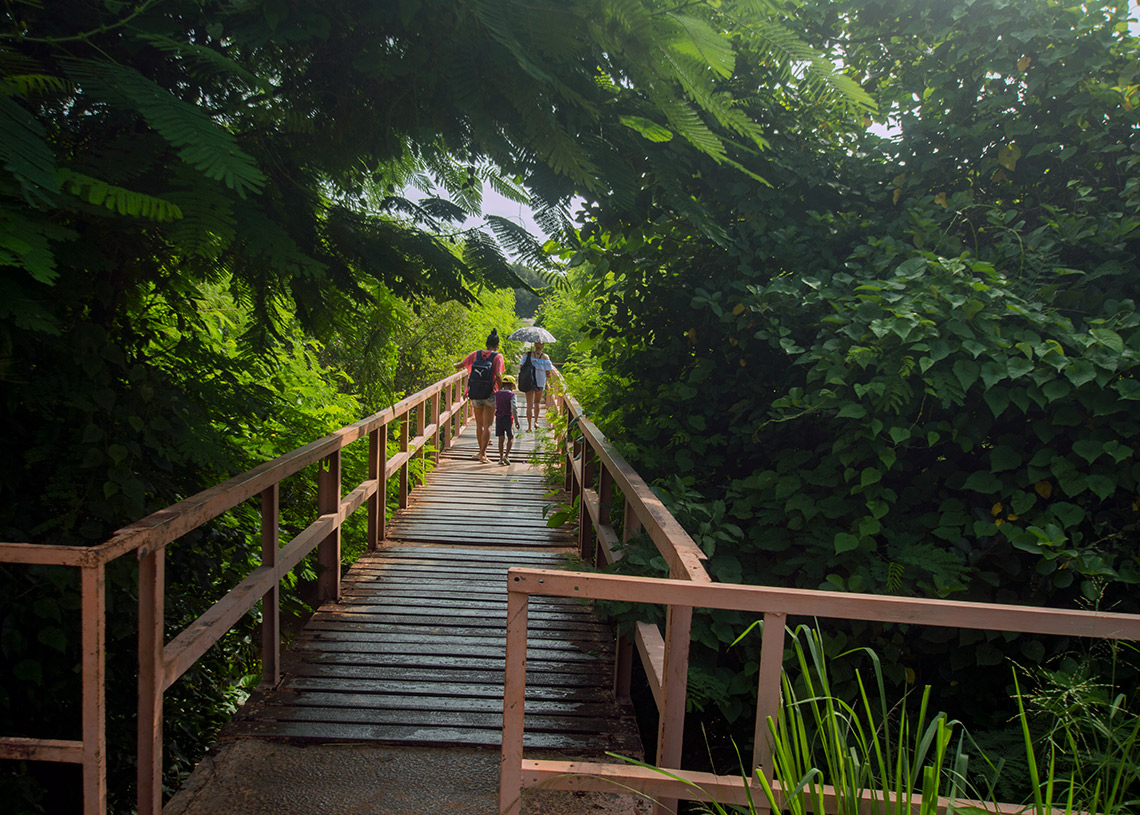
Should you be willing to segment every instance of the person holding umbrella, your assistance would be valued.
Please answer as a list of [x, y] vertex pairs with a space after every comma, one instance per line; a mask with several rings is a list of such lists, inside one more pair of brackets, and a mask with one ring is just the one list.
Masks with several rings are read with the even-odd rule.
[[555, 338], [545, 329], [535, 326], [527, 326], [512, 333], [507, 339], [534, 342], [533, 349], [524, 356], [520, 365], [519, 386], [526, 396], [526, 414], [528, 425], [527, 432], [533, 432], [539, 417], [542, 397], [546, 382], [546, 372], [553, 370], [553, 364], [544, 352], [544, 347], [547, 342], [554, 342]]

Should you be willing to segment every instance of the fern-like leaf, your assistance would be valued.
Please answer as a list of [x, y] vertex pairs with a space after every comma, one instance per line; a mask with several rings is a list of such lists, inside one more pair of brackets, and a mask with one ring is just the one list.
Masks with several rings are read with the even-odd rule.
[[667, 16], [678, 27], [678, 34], [669, 45], [671, 49], [696, 59], [723, 78], [727, 78], [732, 75], [735, 65], [735, 53], [730, 42], [726, 36], [712, 28], [706, 21], [687, 15], [671, 12]]
[[59, 189], [55, 176], [55, 155], [47, 143], [44, 127], [22, 107], [7, 96], [0, 95], [0, 161], [19, 183], [25, 199], [32, 206], [43, 205], [52, 206]]
[[66, 81], [58, 77], [39, 73], [34, 74], [20, 74], [0, 77], [0, 95], [28, 97], [46, 95], [53, 93], [64, 93], [68, 87]]
[[205, 77], [220, 75], [239, 77], [254, 87], [266, 92], [271, 91], [271, 85], [264, 79], [252, 73], [236, 62], [223, 54], [211, 48], [193, 43], [177, 41], [157, 34], [141, 33], [134, 36], [165, 54], [179, 58], [183, 65], [189, 64], [188, 74], [192, 76]]
[[487, 215], [486, 219], [492, 231], [502, 246], [518, 260], [532, 267], [551, 268], [553, 264], [541, 245], [527, 230], [508, 218], [496, 215]]
[[180, 219], [182, 215], [181, 209], [175, 204], [167, 200], [117, 186], [68, 169], [64, 168], [56, 171], [56, 178], [61, 188], [92, 205], [104, 207], [121, 215], [144, 218], [158, 222], [168, 222]]
[[83, 60], [70, 60], [65, 63], [67, 71], [85, 91], [114, 105], [135, 110], [150, 126], [179, 151], [179, 157], [211, 179], [221, 181], [243, 198], [247, 192], [261, 190], [265, 180], [253, 159], [239, 148], [233, 135], [207, 116], [202, 109], [179, 99], [166, 90], [130, 68], [119, 65]]

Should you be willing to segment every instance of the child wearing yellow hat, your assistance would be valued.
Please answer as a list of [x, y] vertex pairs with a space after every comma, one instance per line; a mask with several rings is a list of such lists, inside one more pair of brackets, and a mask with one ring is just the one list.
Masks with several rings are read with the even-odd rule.
[[495, 429], [499, 447], [499, 463], [504, 466], [510, 464], [510, 453], [513, 446], [514, 435], [511, 424], [517, 430], [520, 426], [516, 395], [514, 391], [515, 383], [514, 376], [502, 376], [500, 389], [495, 395]]

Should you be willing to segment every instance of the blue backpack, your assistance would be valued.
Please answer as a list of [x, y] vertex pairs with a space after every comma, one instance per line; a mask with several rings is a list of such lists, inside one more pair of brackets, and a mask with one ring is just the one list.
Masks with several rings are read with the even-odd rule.
[[477, 351], [470, 372], [468, 388], [468, 395], [470, 399], [488, 399], [494, 394], [494, 384], [493, 365], [497, 352], [484, 357], [482, 351]]

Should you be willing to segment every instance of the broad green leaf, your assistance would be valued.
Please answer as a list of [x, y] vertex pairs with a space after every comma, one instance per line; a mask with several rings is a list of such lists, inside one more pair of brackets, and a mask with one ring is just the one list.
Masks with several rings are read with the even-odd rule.
[[1116, 440], [1106, 441], [1103, 447], [1104, 451], [1109, 454], [1113, 458], [1115, 462], [1119, 463], [1133, 454], [1132, 448], [1122, 444]]
[[1009, 375], [1004, 367], [995, 362], [990, 361], [983, 364], [981, 368], [981, 378], [987, 389], [1004, 379]]
[[1023, 459], [1020, 453], [1012, 447], [1004, 445], [994, 449], [990, 455], [992, 471], [997, 472], [1014, 469], [1021, 465]]
[[1117, 485], [1115, 480], [1103, 475], [1089, 475], [1087, 478], [1087, 485], [1090, 490], [1103, 500], [1106, 499], [1116, 491]]
[[996, 418], [1002, 414], [1008, 406], [1010, 402], [1009, 390], [1006, 388], [997, 387], [986, 391], [984, 395], [984, 399]]
[[1026, 491], [1018, 491], [1013, 494], [1010, 499], [1010, 507], [1013, 513], [1017, 515], [1022, 515], [1032, 508], [1036, 501], [1036, 494]]
[[802, 481], [798, 477], [792, 476], [784, 476], [778, 480], [774, 493], [774, 497], [779, 500], [787, 498], [802, 488]]
[[1001, 146], [998, 152], [998, 161], [1000, 165], [1006, 169], [1011, 171], [1015, 170], [1018, 161], [1022, 154], [1021, 148], [1014, 144], [1010, 144]]
[[1015, 379], [1028, 373], [1033, 370], [1034, 364], [1032, 361], [1023, 357], [1011, 357], [1007, 363], [1007, 370], [1011, 378]]
[[964, 489], [971, 490], [985, 494], [994, 494], [1000, 492], [1002, 488], [1002, 484], [1000, 480], [989, 471], [977, 471], [968, 477], [963, 486]]
[[1042, 386], [1042, 392], [1047, 399], [1051, 402], [1057, 401], [1066, 397], [1071, 393], [1072, 389], [1068, 382], [1062, 379], [1055, 379]]
[[1079, 455], [1091, 464], [1104, 453], [1104, 446], [1102, 442], [1089, 439], [1080, 439], [1073, 444], [1073, 451]]
[[911, 432], [908, 428], [895, 426], [891, 428], [889, 432], [890, 437], [895, 444], [900, 444], [911, 438]]
[[1049, 510], [1065, 528], [1071, 528], [1076, 526], [1082, 522], [1085, 518], [1085, 511], [1082, 507], [1068, 502], [1058, 501], [1049, 505]]
[[859, 546], [859, 538], [853, 534], [847, 533], [837, 533], [833, 541], [835, 553], [840, 554], [857, 549]]
[[1089, 333], [1099, 342], [1104, 345], [1119, 353], [1123, 352], [1124, 348], [1123, 340], [1118, 333], [1109, 329], [1101, 328], [1092, 328]]
[[1064, 370], [1066, 376], [1074, 386], [1079, 387], [1094, 379], [1096, 375], [1096, 370], [1092, 364], [1082, 359], [1071, 360], [1071, 362]]
[[837, 418], [846, 418], [859, 419], [867, 416], [867, 410], [859, 404], [850, 403], [844, 406], [837, 414]]
[[1018, 387], [1010, 390], [1009, 394], [1011, 402], [1019, 408], [1024, 413], [1028, 412], [1030, 403], [1027, 391], [1023, 387]]
[[881, 480], [882, 473], [878, 468], [870, 467], [863, 470], [860, 477], [860, 486], [865, 487], [872, 484], [877, 483]]
[[979, 366], [975, 363], [969, 360], [959, 359], [953, 364], [953, 371], [964, 391], [968, 391], [973, 384], [978, 380], [980, 372]]

